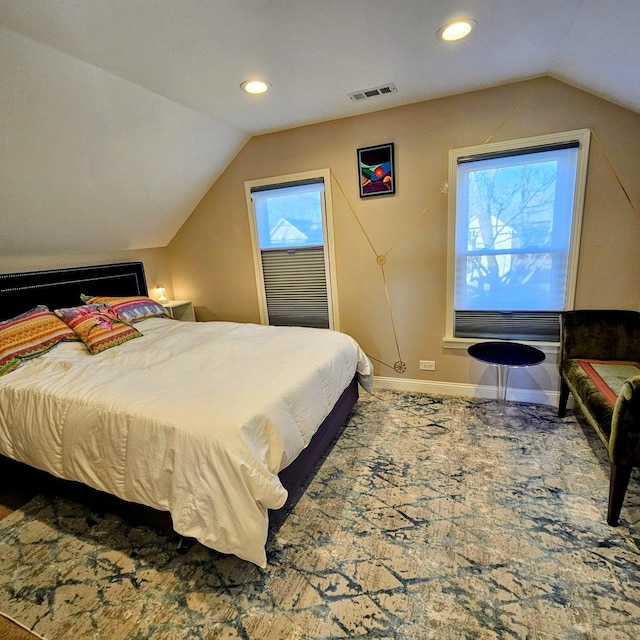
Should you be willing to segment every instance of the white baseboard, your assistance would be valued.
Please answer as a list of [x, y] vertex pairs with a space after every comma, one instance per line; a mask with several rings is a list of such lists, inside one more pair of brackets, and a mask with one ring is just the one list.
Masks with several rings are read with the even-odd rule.
[[[379, 389], [427, 393], [437, 395], [445, 395], [497, 399], [498, 390], [496, 386], [476, 385], [465, 383], [453, 383], [434, 381], [427, 381], [411, 379], [403, 379], [379, 376], [374, 376], [374, 389]], [[559, 392], [547, 390], [508, 388], [507, 400], [512, 401], [542, 404], [558, 407]]]

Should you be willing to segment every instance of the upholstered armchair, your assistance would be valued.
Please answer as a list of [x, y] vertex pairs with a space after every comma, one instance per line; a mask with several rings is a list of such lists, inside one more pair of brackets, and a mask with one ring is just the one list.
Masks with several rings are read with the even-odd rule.
[[561, 313], [560, 390], [559, 416], [564, 418], [569, 392], [571, 392], [577, 406], [594, 429], [607, 449], [611, 465], [607, 523], [612, 526], [617, 526], [632, 468], [640, 465], [640, 312], [624, 310], [575, 310]]

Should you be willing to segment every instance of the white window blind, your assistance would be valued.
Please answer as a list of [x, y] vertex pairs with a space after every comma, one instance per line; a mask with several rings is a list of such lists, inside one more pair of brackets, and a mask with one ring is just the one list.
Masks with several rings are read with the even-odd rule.
[[559, 335], [559, 313], [565, 308], [575, 205], [579, 144], [576, 139], [542, 146], [457, 157], [454, 288], [454, 337], [509, 338], [556, 341]]

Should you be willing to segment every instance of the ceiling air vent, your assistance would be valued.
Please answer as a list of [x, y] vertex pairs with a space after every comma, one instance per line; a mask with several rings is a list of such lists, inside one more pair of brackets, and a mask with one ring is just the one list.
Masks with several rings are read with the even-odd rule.
[[392, 83], [387, 84], [377, 87], [358, 91], [348, 94], [349, 98], [355, 101], [359, 101], [374, 97], [381, 96], [397, 92], [396, 86]]

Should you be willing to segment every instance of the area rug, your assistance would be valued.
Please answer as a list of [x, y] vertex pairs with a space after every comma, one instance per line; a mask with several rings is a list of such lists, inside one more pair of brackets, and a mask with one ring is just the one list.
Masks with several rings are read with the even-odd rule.
[[88, 639], [167, 639], [322, 640], [343, 638], [414, 639], [637, 639], [640, 626], [640, 477], [634, 472], [617, 529], [605, 524], [609, 469], [600, 440], [574, 415], [560, 420], [552, 407], [509, 403], [504, 411], [496, 402], [384, 391], [361, 397], [340, 440], [279, 532], [270, 540], [266, 571], [233, 557], [224, 557], [194, 542], [182, 543], [177, 536], [127, 522], [56, 495], [42, 494], [0, 523], [0, 609], [48, 640]]

